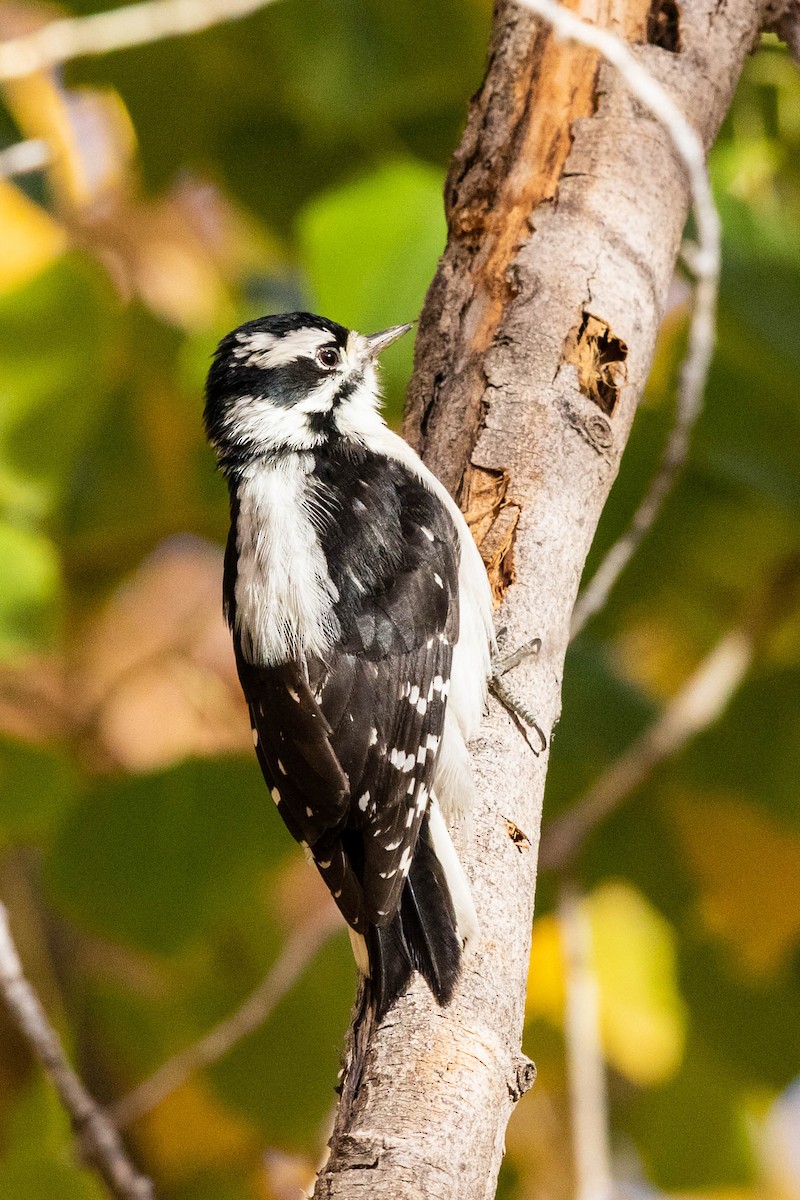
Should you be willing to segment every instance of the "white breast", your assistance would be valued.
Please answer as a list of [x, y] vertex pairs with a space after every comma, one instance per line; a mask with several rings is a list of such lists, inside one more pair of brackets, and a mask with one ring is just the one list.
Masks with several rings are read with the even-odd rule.
[[256, 664], [270, 666], [304, 655], [322, 655], [340, 631], [333, 607], [339, 594], [329, 576], [313, 520], [315, 497], [309, 472], [314, 462], [308, 454], [291, 454], [270, 465], [258, 464], [249, 470], [238, 489], [239, 509], [236, 528], [237, 572], [235, 589], [236, 628], [245, 657]]

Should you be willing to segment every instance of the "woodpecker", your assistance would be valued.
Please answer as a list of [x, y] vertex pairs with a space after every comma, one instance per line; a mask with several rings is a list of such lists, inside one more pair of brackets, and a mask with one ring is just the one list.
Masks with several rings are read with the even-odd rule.
[[383, 1017], [417, 970], [442, 1007], [451, 999], [465, 952], [478, 938], [478, 924], [470, 888], [447, 828], [469, 805], [473, 787], [465, 741], [477, 731], [485, 704], [494, 643], [491, 597], [486, 572], [463, 516], [446, 489], [402, 438], [388, 429], [380, 411], [376, 356], [412, 326], [399, 324], [368, 337], [321, 316], [303, 312], [266, 316], [240, 326], [221, 341], [207, 379], [205, 428], [229, 487], [231, 524], [224, 562], [223, 602], [261, 769], [282, 820], [320, 872], [349, 928], [357, 965], [370, 982], [376, 1017]]

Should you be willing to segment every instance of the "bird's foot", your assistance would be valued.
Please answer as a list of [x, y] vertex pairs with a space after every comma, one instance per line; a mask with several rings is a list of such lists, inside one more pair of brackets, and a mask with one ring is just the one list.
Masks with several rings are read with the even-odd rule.
[[[508, 654], [498, 654], [493, 661], [489, 687], [492, 694], [507, 710], [536, 757], [548, 747], [547, 739], [536, 718], [505, 681], [505, 677], [508, 673], [527, 659], [537, 655], [541, 647], [541, 638], [533, 638]], [[502, 639], [505, 630], [499, 630], [497, 639]], [[535, 732], [540, 745], [535, 744], [532, 736]]]

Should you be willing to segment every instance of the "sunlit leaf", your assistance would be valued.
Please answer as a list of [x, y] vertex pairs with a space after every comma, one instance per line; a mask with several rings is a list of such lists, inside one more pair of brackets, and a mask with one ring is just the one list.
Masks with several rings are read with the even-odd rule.
[[240, 1115], [226, 1110], [209, 1090], [202, 1078], [194, 1077], [168, 1095], [162, 1103], [137, 1123], [137, 1139], [150, 1160], [158, 1165], [159, 1175], [171, 1187], [182, 1182], [195, 1181], [211, 1172], [237, 1167], [244, 1175], [248, 1165], [253, 1168], [258, 1164], [261, 1146], [257, 1130]]
[[17, 657], [22, 651], [52, 646], [59, 627], [59, 602], [61, 598], [61, 581], [58, 557], [52, 543], [47, 537], [24, 527], [11, 525], [0, 520], [0, 637], [0, 660]]
[[[633, 888], [621, 882], [608, 882], [593, 892], [583, 903], [591, 932], [591, 964], [597, 980], [601, 1043], [608, 1062], [634, 1083], [647, 1086], [670, 1078], [679, 1066], [683, 1051], [685, 1018], [683, 1004], [677, 988], [674, 933], [668, 924]], [[543, 1015], [559, 1026], [563, 1025], [567, 986], [562, 933], [557, 918], [549, 915], [535, 920], [526, 1011], [528, 1019]]]
[[609, 883], [594, 891], [586, 902], [592, 935], [592, 952], [599, 985], [601, 1039], [609, 1062], [634, 1083], [648, 1085], [670, 1078], [680, 1064], [683, 1054], [685, 1030], [685, 1011], [677, 986], [674, 932], [664, 919], [631, 887], [623, 883]]
[[57, 258], [66, 246], [66, 235], [63, 229], [41, 208], [30, 200], [10, 182], [0, 179], [0, 294], [11, 293], [34, 278]]
[[[391, 163], [368, 176], [314, 201], [300, 217], [300, 239], [317, 310], [348, 326], [367, 332], [416, 319], [445, 241], [441, 172], [410, 160]], [[395, 413], [405, 380], [410, 372], [413, 344], [409, 335], [384, 357], [386, 387]]]
[[777, 823], [735, 795], [718, 793], [712, 796], [677, 798], [671, 808], [690, 868], [697, 881], [699, 892], [699, 915], [707, 931], [727, 944], [744, 976], [754, 979], [780, 971], [800, 947], [800, 908], [786, 899], [796, 892], [800, 871], [800, 833]]

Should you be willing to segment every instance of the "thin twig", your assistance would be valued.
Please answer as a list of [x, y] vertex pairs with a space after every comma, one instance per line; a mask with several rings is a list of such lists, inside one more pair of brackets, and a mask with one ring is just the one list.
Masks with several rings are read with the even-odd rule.
[[608, 31], [585, 22], [552, 0], [517, 0], [547, 21], [558, 36], [592, 47], [617, 69], [629, 89], [663, 126], [687, 172], [699, 243], [685, 256], [696, 279], [687, 351], [681, 366], [675, 420], [658, 469], [627, 530], [611, 548], [575, 605], [571, 627], [572, 637], [576, 637], [591, 616], [603, 608], [616, 581], [654, 523], [686, 459], [691, 433], [701, 409], [716, 336], [716, 309], [720, 270], [720, 223], [707, 172], [704, 145], [670, 95], [642, 65], [624, 42]]
[[9, 178], [42, 170], [50, 164], [53, 155], [46, 140], [37, 138], [27, 140], [13, 144], [0, 152], [0, 178]]
[[130, 1160], [112, 1123], [90, 1095], [68, 1062], [60, 1042], [32, 986], [24, 976], [18, 953], [11, 934], [5, 907], [0, 903], [0, 990], [13, 1020], [42, 1064], [70, 1118], [81, 1149], [87, 1160], [99, 1173], [117, 1200], [152, 1200], [154, 1194], [151, 1182], [139, 1173]]
[[295, 930], [285, 944], [282, 952], [264, 979], [234, 1014], [213, 1028], [196, 1042], [166, 1062], [151, 1076], [113, 1106], [108, 1112], [118, 1128], [124, 1128], [157, 1106], [195, 1072], [218, 1061], [239, 1041], [264, 1023], [296, 982], [324, 943], [341, 924], [336, 908], [326, 904], [324, 910]]
[[598, 983], [593, 963], [591, 927], [574, 884], [564, 879], [559, 890], [558, 914], [564, 945], [566, 985], [565, 1026], [566, 1053], [569, 1084], [573, 1153], [576, 1179], [575, 1200], [609, 1200], [613, 1191], [611, 1163], [606, 1069], [600, 1040]]
[[564, 871], [571, 867], [590, 833], [604, 820], [621, 806], [659, 764], [678, 753], [690, 739], [711, 725], [721, 714], [742, 682], [753, 660], [757, 638], [753, 632], [737, 629], [724, 636], [704, 659], [652, 725], [610, 766], [569, 810], [543, 830], [538, 864], [542, 869]]
[[95, 56], [202, 31], [215, 25], [243, 18], [274, 2], [274, 0], [145, 0], [139, 3], [84, 17], [65, 18], [48, 23], [32, 33], [10, 39], [0, 45], [0, 81], [19, 78], [83, 56]]

